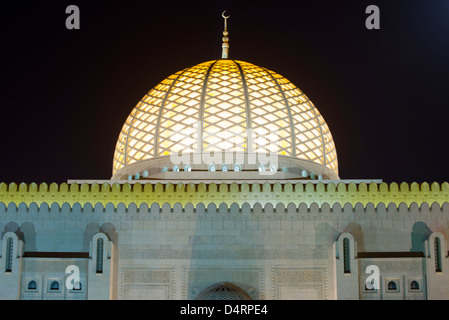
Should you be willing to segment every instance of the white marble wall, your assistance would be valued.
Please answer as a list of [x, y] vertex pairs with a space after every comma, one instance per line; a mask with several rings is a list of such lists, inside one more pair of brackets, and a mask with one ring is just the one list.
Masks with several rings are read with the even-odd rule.
[[[225, 204], [182, 208], [180, 204], [170, 205], [119, 205], [115, 209], [111, 204], [103, 208], [102, 204], [80, 206], [34, 205], [16, 207], [13, 203], [7, 206], [0, 204], [0, 229], [2, 237], [8, 232], [14, 233], [23, 244], [23, 252], [91, 252], [84, 262], [87, 285], [85, 297], [106, 299], [113, 298], [193, 299], [216, 283], [227, 282], [235, 284], [255, 299], [293, 299], [306, 298], [321, 299], [420, 298], [447, 297], [447, 261], [446, 240], [448, 236], [449, 206], [401, 206], [397, 208], [394, 204], [374, 206], [328, 205], [282, 205], [250, 206], [246, 204], [240, 208], [234, 204], [229, 207]], [[375, 294], [364, 292], [362, 286], [364, 274], [363, 266], [370, 261], [357, 258], [357, 252], [396, 252], [425, 251], [425, 242], [435, 231], [442, 235], [444, 243], [444, 258], [443, 271], [438, 275], [425, 268], [409, 270], [409, 261], [402, 258], [377, 262], [389, 266], [381, 277], [400, 277], [404, 289], [407, 277], [415, 276], [422, 279], [422, 293], [398, 294]], [[30, 258], [21, 258], [19, 253], [16, 264], [17, 276], [0, 271], [0, 296], [12, 298], [33, 298], [25, 292], [19, 281], [37, 273], [45, 278], [49, 268], [48, 261], [30, 268]], [[343, 279], [336, 252], [337, 240], [343, 232], [353, 236], [353, 274]], [[92, 271], [93, 259], [92, 239], [99, 232], [105, 234], [109, 242], [105, 255], [109, 265], [104, 275], [97, 275]], [[432, 259], [429, 252], [420, 261]], [[4, 250], [0, 265], [4, 267]], [[69, 261], [61, 261], [61, 267]]]

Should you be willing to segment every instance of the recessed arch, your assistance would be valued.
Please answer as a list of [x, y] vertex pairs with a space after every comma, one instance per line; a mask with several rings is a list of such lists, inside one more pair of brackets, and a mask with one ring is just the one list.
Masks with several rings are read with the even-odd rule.
[[195, 300], [252, 300], [251, 296], [244, 290], [240, 287], [234, 284], [227, 282], [220, 282], [208, 287], [199, 293]]

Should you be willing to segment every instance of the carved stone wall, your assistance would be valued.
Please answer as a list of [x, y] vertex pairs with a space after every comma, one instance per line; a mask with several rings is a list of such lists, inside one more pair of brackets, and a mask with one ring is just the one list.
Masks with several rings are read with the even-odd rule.
[[311, 299], [328, 299], [327, 276], [327, 271], [328, 265], [322, 266], [296, 266], [292, 267], [276, 266], [272, 268], [272, 282], [275, 289], [272, 293], [272, 299], [290, 300]]
[[163, 300], [174, 299], [175, 283], [174, 268], [170, 267], [160, 268], [143, 267], [139, 268], [133, 266], [129, 267], [121, 266], [119, 274], [119, 299], [146, 300]]

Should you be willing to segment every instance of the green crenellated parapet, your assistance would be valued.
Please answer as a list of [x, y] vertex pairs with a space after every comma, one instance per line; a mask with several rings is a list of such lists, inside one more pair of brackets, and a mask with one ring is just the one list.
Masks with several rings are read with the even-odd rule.
[[409, 205], [414, 202], [419, 205], [425, 202], [431, 204], [437, 202], [440, 206], [449, 201], [449, 186], [448, 182], [440, 183], [403, 183], [399, 184], [395, 183], [343, 183], [278, 183], [270, 184], [246, 183], [238, 184], [234, 182], [229, 184], [201, 183], [174, 184], [150, 183], [93, 183], [71, 184], [63, 183], [59, 184], [53, 183], [30, 184], [22, 183], [14, 183], [0, 183], [0, 201], [6, 204], [13, 203], [24, 203], [28, 205], [34, 202], [39, 205], [41, 203], [67, 203], [71, 205], [78, 202], [82, 205], [86, 203], [118, 204], [123, 202], [126, 206], [133, 202], [138, 206], [142, 203], [168, 203], [172, 205], [179, 203], [184, 206], [188, 203], [197, 204], [202, 203], [206, 206], [211, 203], [219, 204], [224, 203], [230, 205], [234, 202], [241, 206], [244, 202], [253, 205], [257, 203], [264, 205], [271, 202], [274, 206], [278, 203], [294, 203], [298, 205], [302, 203], [309, 205], [313, 203], [320, 205], [327, 203], [332, 206], [335, 202], [343, 205], [347, 203], [354, 205], [358, 203], [364, 205], [371, 203], [376, 206], [380, 203], [388, 204], [392, 203]]

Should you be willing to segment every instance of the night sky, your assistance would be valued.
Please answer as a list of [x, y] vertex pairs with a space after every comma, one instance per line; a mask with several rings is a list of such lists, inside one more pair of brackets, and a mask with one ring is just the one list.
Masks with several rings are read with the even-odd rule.
[[[172, 73], [202, 62], [220, 58], [223, 23], [221, 12], [227, 9], [230, 44], [230, 58], [249, 62], [273, 70], [289, 79], [311, 99], [329, 125], [337, 147], [341, 179], [382, 179], [387, 182], [449, 182], [448, 140], [449, 132], [449, 0], [325, 1], [173, 1], [75, 1], [13, 1], [1, 2], [1, 85], [0, 132], [1, 141], [0, 182], [63, 182], [69, 179], [109, 179], [112, 174], [112, 162], [115, 146], [120, 130], [128, 115], [144, 94]], [[65, 27], [66, 7], [73, 4], [80, 8], [81, 30], [69, 30]], [[367, 30], [365, 8], [372, 3], [380, 8], [380, 30]]]

